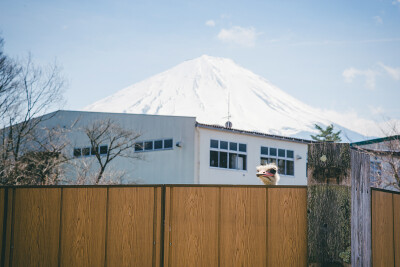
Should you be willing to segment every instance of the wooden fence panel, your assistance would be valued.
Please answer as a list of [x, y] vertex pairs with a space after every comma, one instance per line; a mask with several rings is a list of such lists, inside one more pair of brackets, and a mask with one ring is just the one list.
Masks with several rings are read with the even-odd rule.
[[104, 266], [105, 254], [106, 210], [107, 192], [107, 188], [63, 188], [62, 204], [61, 237], [61, 245], [60, 266]]
[[168, 220], [165, 231], [169, 231], [167, 244], [164, 251], [167, 255], [165, 266], [218, 266], [218, 227], [219, 205], [219, 188], [211, 187], [174, 187], [169, 189], [168, 195], [170, 199], [166, 199], [166, 210], [169, 210]]
[[60, 223], [60, 206], [61, 190], [56, 188], [50, 189], [44, 189], [34, 188], [30, 189], [24, 188], [20, 188], [15, 190], [14, 208], [12, 248], [12, 266], [56, 266], [58, 262], [59, 235]]
[[400, 194], [393, 194], [393, 201], [394, 207], [393, 205], [394, 217], [394, 245], [395, 261], [395, 265], [396, 267], [400, 267]]
[[150, 187], [130, 187], [126, 188], [109, 188], [108, 213], [107, 255], [107, 266], [154, 266], [158, 266], [160, 258], [156, 263], [156, 245], [160, 245], [159, 235], [156, 234], [158, 223], [156, 225], [157, 213], [161, 206], [160, 194], [156, 195], [156, 188]]
[[393, 246], [394, 248], [393, 231], [393, 198], [392, 193], [384, 192], [373, 190], [372, 193], [372, 254], [373, 266], [394, 266], [394, 253]]
[[5, 233], [3, 232], [4, 220], [5, 219], [4, 216], [5, 207], [6, 199], [5, 201], [6, 193], [5, 194], [6, 189], [4, 188], [0, 188], [0, 265], [3, 261], [4, 255], [2, 255], [3, 249], [3, 238]]
[[268, 266], [307, 266], [307, 188], [268, 188], [268, 247], [267, 251], [268, 255]]
[[220, 252], [220, 266], [266, 266], [267, 258], [267, 244], [266, 240], [267, 230], [267, 203], [266, 188], [247, 188], [221, 187], [220, 226], [220, 242], [219, 246]]

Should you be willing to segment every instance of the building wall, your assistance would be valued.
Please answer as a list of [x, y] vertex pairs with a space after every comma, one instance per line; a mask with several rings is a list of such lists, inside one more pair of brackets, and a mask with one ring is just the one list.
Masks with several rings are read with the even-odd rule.
[[[72, 127], [72, 131], [67, 131], [67, 138], [71, 144], [63, 151], [72, 157], [73, 147], [85, 147], [90, 146], [89, 140], [84, 133], [83, 128], [93, 122], [93, 121], [111, 119], [125, 128], [131, 130], [141, 133], [141, 137], [136, 141], [144, 141], [173, 138], [173, 148], [170, 150], [153, 151], [136, 153], [142, 157], [135, 160], [123, 158], [116, 158], [108, 168], [118, 171], [124, 171], [126, 174], [121, 182], [126, 183], [155, 184], [193, 184], [195, 155], [194, 147], [195, 141], [195, 117], [164, 116], [91, 112], [63, 111], [59, 111], [53, 118], [46, 122], [46, 126], [60, 126], [63, 128], [68, 129]], [[83, 160], [94, 160], [89, 157], [84, 158], [77, 158], [76, 161]], [[181, 147], [176, 146], [177, 141], [182, 143]]]
[[[278, 140], [272, 138], [262, 137], [247, 134], [235, 133], [227, 131], [196, 127], [196, 140], [198, 140], [196, 147], [198, 154], [198, 158], [196, 158], [196, 168], [195, 172], [196, 176], [195, 180], [202, 184], [252, 184], [259, 185], [263, 183], [256, 177], [256, 168], [260, 163], [261, 151], [260, 153], [261, 146], [271, 147], [290, 150], [294, 150], [294, 176], [281, 175], [280, 185], [307, 185], [306, 169], [307, 149], [307, 144], [295, 142]], [[210, 167], [210, 139], [221, 140], [231, 142], [243, 143], [247, 145], [247, 170], [236, 170]], [[296, 159], [297, 154], [302, 159]]]

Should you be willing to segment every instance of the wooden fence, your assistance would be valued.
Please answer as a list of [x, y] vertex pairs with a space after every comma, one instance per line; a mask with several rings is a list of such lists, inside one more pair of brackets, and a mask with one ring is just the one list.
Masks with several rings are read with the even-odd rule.
[[0, 246], [1, 252], [1, 266], [307, 266], [307, 187], [223, 186], [98, 186], [96, 187], [54, 187], [22, 188], [16, 187], [0, 188], [0, 224], [2, 231]]
[[374, 189], [372, 191], [372, 256], [373, 266], [393, 266], [400, 267], [400, 193], [396, 193]]

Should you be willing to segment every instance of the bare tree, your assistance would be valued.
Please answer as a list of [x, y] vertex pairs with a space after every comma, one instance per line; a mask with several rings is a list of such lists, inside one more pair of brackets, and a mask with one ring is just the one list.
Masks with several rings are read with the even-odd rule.
[[142, 135], [136, 132], [124, 129], [118, 124], [110, 119], [106, 120], [101, 120], [93, 122], [92, 124], [84, 128], [87, 137], [89, 138], [91, 146], [91, 153], [94, 155], [99, 168], [95, 181], [95, 185], [101, 183], [104, 176], [105, 172], [111, 161], [118, 157], [134, 159], [140, 159], [140, 156], [134, 152], [135, 141]]
[[[49, 166], [48, 163], [52, 161], [52, 166], [60, 160], [61, 151], [65, 145], [55, 142], [57, 131], [44, 129], [43, 122], [49, 119], [57, 113], [42, 116], [53, 109], [59, 107], [62, 102], [62, 93], [65, 83], [57, 64], [50, 65], [46, 67], [39, 67], [34, 65], [30, 55], [23, 61], [17, 63], [8, 59], [0, 49], [0, 100], [1, 106], [0, 129], [0, 182], [3, 184], [12, 184], [29, 183], [28, 175], [31, 171], [25, 172], [29, 169], [32, 170], [33, 166], [40, 166], [45, 173], [52, 173], [47, 170]], [[46, 164], [42, 164], [37, 162], [41, 158]], [[32, 179], [31, 182], [38, 181], [38, 179]], [[34, 173], [37, 173], [39, 169], [35, 169]]]

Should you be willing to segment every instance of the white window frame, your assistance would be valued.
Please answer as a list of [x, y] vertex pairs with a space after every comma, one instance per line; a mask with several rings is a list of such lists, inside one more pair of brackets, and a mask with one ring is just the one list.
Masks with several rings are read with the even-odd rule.
[[[260, 164], [263, 164], [263, 160], [267, 159], [268, 163], [272, 163], [270, 161], [270, 159], [274, 159], [275, 160], [275, 164], [279, 167], [278, 163], [280, 159], [285, 161], [285, 173], [283, 173], [279, 172], [280, 175], [291, 177], [295, 177], [295, 167], [294, 150], [288, 149], [284, 149], [275, 147], [267, 146], [260, 146], [260, 151], [259, 149], [260, 157]], [[287, 172], [287, 161], [292, 161], [293, 163], [293, 175], [286, 174]], [[274, 149], [276, 149], [276, 154], [275, 156], [271, 156], [270, 154], [270, 150], [271, 148]], [[268, 148], [268, 155], [266, 154], [262, 154], [261, 152], [262, 148]], [[279, 150], [283, 150], [285, 151], [285, 155], [284, 157], [280, 156], [279, 155]], [[293, 153], [293, 158], [288, 157], [287, 154], [288, 151], [292, 151]]]
[[[209, 167], [213, 169], [240, 171], [242, 171], [247, 172], [248, 160], [248, 152], [247, 154], [248, 148], [248, 144], [246, 143], [242, 143], [235, 141], [230, 141], [215, 139], [210, 139], [209, 152], [210, 150], [209, 157]], [[218, 154], [218, 167], [216, 166], [211, 166], [211, 151], [217, 152]], [[220, 152], [228, 153], [227, 154], [227, 167], [220, 167], [221, 158], [220, 156]], [[236, 168], [230, 168], [230, 155], [236, 155], [236, 157], [235, 164]], [[243, 169], [239, 169], [239, 160], [240, 156], [244, 156], [245, 160], [244, 164], [243, 164], [245, 168]], [[214, 148], [210, 146], [212, 141], [217, 141], [218, 143], [218, 148]], [[237, 150], [232, 150], [230, 149], [231, 143], [236, 143], [237, 147], [236, 146]], [[221, 148], [221, 142], [227, 142], [228, 147], [226, 148], [228, 149]], [[240, 145], [245, 145], [246, 147], [246, 151], [244, 152], [239, 150]]]

